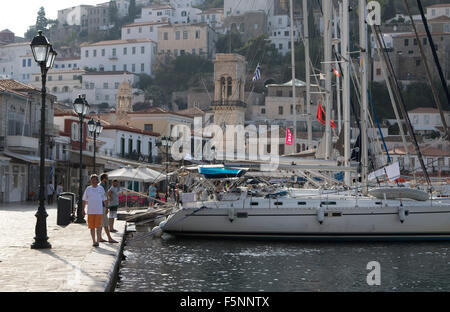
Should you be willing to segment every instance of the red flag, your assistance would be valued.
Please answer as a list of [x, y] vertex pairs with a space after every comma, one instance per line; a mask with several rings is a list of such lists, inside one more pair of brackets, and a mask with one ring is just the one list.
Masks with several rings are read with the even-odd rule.
[[319, 101], [319, 103], [317, 113], [317, 119], [321, 124], [325, 125], [326, 123], [325, 113], [320, 103]]
[[[326, 114], [323, 108], [319, 102], [317, 114], [317, 119], [321, 124], [326, 125]], [[332, 129], [336, 129], [336, 125], [332, 119], [330, 123]]]
[[290, 130], [288, 129], [290, 128], [286, 128], [286, 145], [293, 145], [293, 136]]
[[338, 77], [341, 77], [341, 75], [337, 69], [338, 68], [334, 68], [334, 70], [333, 70], [335, 75]]

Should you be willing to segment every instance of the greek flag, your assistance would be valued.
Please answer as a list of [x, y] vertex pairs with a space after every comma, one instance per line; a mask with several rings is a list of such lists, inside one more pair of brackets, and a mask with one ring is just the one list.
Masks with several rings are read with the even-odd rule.
[[260, 64], [258, 64], [254, 74], [253, 79], [252, 81], [256, 81], [261, 79], [261, 71]]

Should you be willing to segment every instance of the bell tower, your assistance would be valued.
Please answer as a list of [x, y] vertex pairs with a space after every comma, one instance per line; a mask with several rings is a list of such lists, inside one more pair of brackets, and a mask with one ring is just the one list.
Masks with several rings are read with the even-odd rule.
[[214, 75], [215, 89], [214, 100], [211, 106], [214, 112], [214, 124], [223, 127], [227, 125], [244, 125], [245, 119], [245, 113], [247, 106], [245, 100], [246, 61], [243, 56], [236, 54], [216, 54], [216, 58], [214, 61]]
[[124, 80], [120, 85], [119, 84], [117, 96], [116, 119], [118, 121], [126, 119], [127, 115], [127, 113], [132, 112], [132, 88], [129, 82], [125, 79]]

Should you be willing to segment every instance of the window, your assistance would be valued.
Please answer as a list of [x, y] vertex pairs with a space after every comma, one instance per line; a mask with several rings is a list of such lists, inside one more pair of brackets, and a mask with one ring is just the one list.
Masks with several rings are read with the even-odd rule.
[[153, 32], [153, 26], [150, 26], [150, 30], [149, 28], [150, 32]]
[[135, 64], [132, 64], [132, 72], [134, 73], [136, 70]]
[[59, 75], [58, 78], [59, 81], [62, 81], [63, 78], [62, 75]]
[[145, 52], [145, 48], [143, 45], [141, 48], [141, 54], [144, 54]]
[[404, 46], [409, 46], [409, 39], [405, 39], [404, 42]]
[[416, 66], [420, 66], [421, 62], [421, 60], [416, 60]]
[[136, 47], [132, 47], [132, 54], [135, 55], [136, 53]]
[[175, 35], [176, 39], [176, 40], [180, 40], [181, 33], [179, 32], [181, 31], [178, 31], [175, 33], [176, 37]]
[[381, 76], [381, 69], [379, 68], [376, 69], [376, 74], [377, 76]]
[[31, 66], [32, 62], [31, 64], [31, 59], [28, 59], [28, 67], [32, 67]]
[[153, 131], [153, 124], [145, 124], [144, 127], [145, 131]]
[[116, 71], [116, 65], [112, 65], [112, 71]]
[[26, 67], [26, 59], [23, 59], [22, 63], [22, 67]]
[[141, 33], [142, 33], [142, 27], [139, 27], [138, 32]]
[[112, 51], [112, 56], [115, 57], [116, 55], [116, 48], [113, 48]]
[[196, 39], [200, 39], [200, 30], [197, 30], [195, 36]]
[[277, 90], [276, 93], [277, 98], [278, 97], [282, 97], [283, 95], [283, 94], [282, 90]]
[[279, 46], [279, 50], [282, 50], [283, 48], [283, 44], [280, 43]]
[[278, 110], [279, 115], [283, 115], [284, 111], [284, 109], [281, 105], [280, 107], [279, 105]]
[[108, 87], [109, 87], [107, 82], [106, 81], [103, 85], [103, 89], [108, 89]]
[[35, 79], [36, 82], [39, 82], [40, 80], [39, 76], [36, 76]]
[[427, 38], [423, 38], [423, 45], [427, 45]]
[[145, 65], [143, 62], [141, 65], [141, 72], [145, 72]]
[[183, 31], [183, 40], [187, 40], [188, 38], [188, 31]]
[[48, 81], [52, 81], [53, 79], [52, 75], [51, 77], [50, 75], [48, 78]]
[[86, 50], [85, 53], [85, 57], [88, 58], [89, 56], [89, 50]]
[[123, 66], [123, 70], [126, 71], [127, 71], [127, 66], [125, 63]]
[[266, 114], [266, 109], [264, 108], [261, 109], [261, 114]]
[[97, 55], [97, 50], [93, 50], [93, 57], [96, 57]]
[[123, 55], [127, 55], [127, 47], [124, 47], [123, 50]]
[[115, 89], [119, 89], [118, 88], [120, 84], [117, 82], [115, 84]]
[[163, 34], [164, 40], [168, 40], [168, 32], [164, 32], [164, 36]]
[[174, 49], [174, 54], [176, 58], [178, 55], [178, 49]]

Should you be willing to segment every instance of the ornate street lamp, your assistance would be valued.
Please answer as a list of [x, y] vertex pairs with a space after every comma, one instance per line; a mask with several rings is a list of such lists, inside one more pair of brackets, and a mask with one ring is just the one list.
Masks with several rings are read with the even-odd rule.
[[46, 87], [47, 73], [52, 67], [57, 54], [53, 49], [46, 37], [42, 35], [42, 31], [38, 31], [38, 36], [34, 37], [31, 43], [31, 48], [35, 61], [40, 65], [42, 80], [42, 88], [41, 93], [42, 97], [41, 112], [40, 139], [40, 175], [39, 198], [39, 207], [36, 216], [37, 220], [35, 230], [35, 235], [34, 242], [30, 247], [34, 249], [50, 249], [51, 245], [48, 241], [46, 220], [48, 216], [45, 206], [45, 139], [46, 133], [45, 129], [46, 121]]
[[86, 223], [85, 219], [82, 213], [83, 209], [82, 205], [83, 203], [82, 197], [83, 195], [83, 187], [82, 183], [83, 179], [82, 175], [83, 159], [82, 155], [83, 143], [83, 131], [84, 119], [89, 111], [89, 105], [87, 101], [80, 95], [75, 101], [73, 105], [75, 113], [78, 115], [80, 122], [80, 148], [79, 155], [80, 153], [79, 172], [79, 194], [77, 212], [77, 217], [75, 223], [79, 223], [82, 224]]
[[90, 133], [90, 135], [94, 137], [94, 160], [93, 158], [94, 164], [94, 173], [96, 173], [96, 143], [97, 137], [101, 134], [103, 130], [103, 126], [99, 120], [96, 123], [93, 118], [89, 121], [88, 126], [88, 130]]
[[166, 148], [166, 193], [165, 198], [167, 203], [168, 198], [169, 186], [168, 182], [169, 164], [169, 146], [170, 148], [173, 144], [173, 139], [170, 137], [165, 137], [165, 136], [161, 138], [161, 146], [165, 146]]

